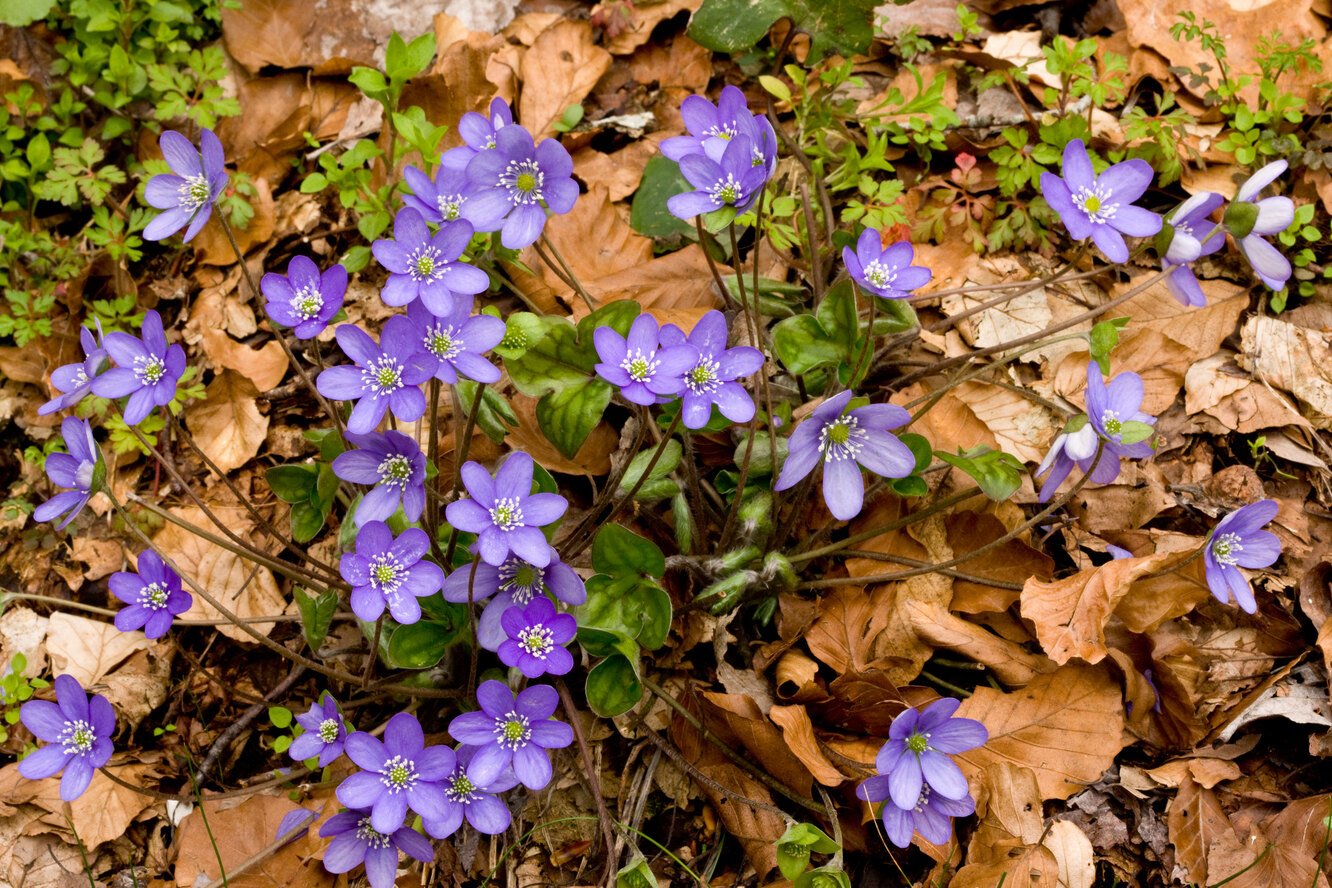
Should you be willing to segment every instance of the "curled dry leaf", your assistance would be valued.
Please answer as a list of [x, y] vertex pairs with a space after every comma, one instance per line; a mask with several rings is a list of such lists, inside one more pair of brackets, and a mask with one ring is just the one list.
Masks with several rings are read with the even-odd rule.
[[978, 800], [978, 812], [984, 811], [982, 818], [968, 845], [967, 864], [959, 870], [949, 884], [949, 888], [987, 888], [999, 884], [1012, 884], [1037, 888], [1056, 888], [1059, 872], [1058, 862], [1050, 849], [1041, 844], [1044, 834], [1041, 797], [1035, 775], [1030, 769], [1002, 761], [987, 765], [982, 775], [982, 798]]
[[554, 125], [570, 105], [581, 105], [596, 83], [610, 68], [612, 58], [610, 53], [595, 44], [593, 30], [589, 23], [562, 19], [538, 36], [522, 59], [519, 73], [524, 83], [517, 111], [518, 120], [538, 138], [555, 135]]
[[242, 466], [256, 455], [268, 432], [269, 418], [259, 412], [256, 402], [258, 391], [248, 378], [230, 370], [224, 370], [207, 386], [205, 399], [186, 410], [186, 418], [198, 446], [224, 472], [229, 472]]
[[[134, 819], [154, 802], [150, 797], [124, 787], [97, 771], [84, 794], [68, 805], [75, 831], [91, 853], [101, 844], [122, 837]], [[48, 813], [41, 819], [57, 832], [66, 833], [68, 825], [64, 817], [65, 805], [59, 796], [60, 776], [35, 781], [21, 778], [14, 763], [0, 770], [0, 788], [7, 791], [4, 801], [11, 804], [32, 803]], [[115, 776], [132, 785], [142, 786], [153, 773], [153, 767], [146, 765], [117, 765], [107, 767]]]
[[782, 736], [791, 752], [802, 762], [818, 782], [826, 786], [838, 786], [847, 779], [826, 756], [820, 748], [806, 707], [798, 706], [774, 706], [769, 710], [768, 717], [782, 729]]
[[1242, 353], [1236, 358], [1240, 366], [1250, 371], [1256, 380], [1290, 392], [1307, 408], [1306, 415], [1315, 427], [1321, 429], [1332, 428], [1332, 351], [1323, 332], [1305, 328], [1274, 318], [1263, 316], [1251, 316], [1241, 328]]
[[[201, 881], [219, 881], [219, 864], [229, 872], [274, 841], [283, 817], [298, 806], [285, 797], [260, 795], [240, 800], [204, 801], [208, 827], [197, 809], [188, 815], [181, 825], [175, 844], [178, 855], [175, 872], [178, 885], [193, 885]], [[315, 822], [306, 836], [284, 846], [265, 859], [262, 866], [228, 879], [229, 885], [235, 888], [271, 888], [276, 885], [288, 888], [331, 888], [336, 878], [313, 858], [320, 853], [328, 840], [318, 838], [319, 823]], [[337, 812], [335, 803], [325, 806], [321, 821]]]

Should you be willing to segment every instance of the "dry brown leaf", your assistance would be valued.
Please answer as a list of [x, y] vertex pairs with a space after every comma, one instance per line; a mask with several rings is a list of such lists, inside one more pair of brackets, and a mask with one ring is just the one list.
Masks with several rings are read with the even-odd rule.
[[679, 34], [665, 43], [655, 42], [639, 50], [628, 61], [629, 71], [637, 82], [648, 88], [656, 87], [660, 92], [652, 108], [659, 127], [654, 133], [663, 138], [680, 132], [669, 125], [667, 117], [678, 115], [678, 109], [661, 108], [667, 90], [682, 89], [692, 93], [705, 93], [713, 74], [712, 51], [698, 44], [683, 34]]
[[1040, 888], [1057, 888], [1059, 867], [1053, 852], [1040, 843], [1044, 833], [1041, 812], [1042, 800], [1035, 775], [1031, 769], [1001, 761], [986, 765], [982, 776], [983, 798], [978, 801], [978, 812], [984, 811], [982, 818], [968, 845], [967, 862], [950, 881], [949, 888], [991, 888], [996, 885], [1010, 884]]
[[812, 793], [812, 776], [810, 771], [788, 745], [781, 732], [763, 713], [754, 698], [745, 694], [706, 692], [702, 695], [707, 724], [734, 748], [742, 747], [772, 776], [805, 795]]
[[592, 26], [586, 22], [562, 19], [538, 36], [522, 59], [520, 71], [523, 87], [518, 106], [518, 120], [538, 138], [556, 135], [553, 125], [570, 105], [580, 105], [600, 78], [609, 70], [612, 58], [609, 52], [595, 45]]
[[1167, 820], [1170, 840], [1175, 849], [1177, 863], [1185, 868], [1189, 879], [1196, 884], [1208, 884], [1208, 852], [1217, 839], [1228, 836], [1232, 842], [1237, 842], [1232, 825], [1213, 792], [1197, 785], [1190, 776], [1181, 781], [1177, 795], [1170, 803]]
[[1228, 429], [1246, 434], [1260, 430], [1292, 425], [1306, 429], [1313, 427], [1283, 396], [1238, 367], [1233, 352], [1223, 351], [1190, 367], [1185, 376], [1185, 412], [1191, 416], [1202, 412], [1214, 417]]
[[1242, 352], [1237, 359], [1240, 366], [1250, 371], [1256, 380], [1290, 392], [1307, 408], [1308, 418], [1317, 429], [1332, 428], [1332, 367], [1332, 353], [1326, 334], [1271, 317], [1255, 315], [1247, 319], [1241, 329]]
[[230, 370], [223, 370], [206, 388], [205, 399], [186, 410], [186, 418], [198, 447], [224, 472], [229, 472], [242, 466], [256, 456], [267, 435], [270, 419], [259, 412], [256, 402], [258, 391], [248, 378]]
[[846, 776], [836, 768], [819, 747], [809, 715], [804, 706], [786, 706], [774, 705], [768, 711], [769, 718], [782, 729], [782, 735], [789, 749], [805, 766], [819, 783], [828, 786], [837, 786], [846, 781]]
[[[138, 815], [154, 803], [153, 799], [118, 784], [99, 771], [95, 771], [91, 783], [80, 797], [69, 804], [70, 816], [78, 835], [90, 852], [103, 843], [122, 837]], [[59, 832], [66, 832], [67, 826], [64, 816], [65, 804], [59, 794], [60, 776], [37, 780], [30, 780], [20, 777], [15, 763], [0, 769], [0, 791], [5, 791], [4, 801], [11, 804], [32, 803], [49, 813], [42, 820]], [[115, 765], [107, 767], [115, 776], [133, 785], [142, 785], [153, 770], [149, 765]]]
[[193, 309], [184, 329], [187, 340], [198, 334], [205, 353], [217, 368], [233, 370], [250, 381], [258, 392], [266, 392], [277, 386], [286, 373], [288, 361], [280, 344], [273, 339], [256, 351], [231, 338], [222, 328], [227, 317], [225, 310], [226, 300], [217, 287], [205, 291]]
[[[703, 0], [641, 0], [628, 8], [632, 17], [628, 25], [617, 31], [605, 46], [612, 53], [619, 55], [629, 54], [649, 40], [656, 25], [684, 10], [696, 11]], [[625, 9], [623, 4], [603, 4], [594, 7], [592, 15], [609, 8], [614, 12]]]
[[952, 389], [949, 394], [961, 401], [995, 438], [999, 449], [1013, 454], [1023, 461], [1040, 463], [1056, 435], [1062, 431], [1065, 418], [1057, 416], [1043, 405], [1030, 399], [1011, 389], [983, 382], [970, 381]]
[[590, 147], [582, 148], [572, 154], [575, 174], [592, 188], [603, 186], [607, 189], [610, 201], [620, 201], [635, 192], [639, 186], [646, 163], [657, 153], [657, 146], [662, 139], [657, 133], [647, 138], [635, 141], [623, 148], [609, 154], [598, 151]]
[[984, 747], [956, 756], [963, 771], [973, 778], [990, 762], [1021, 762], [1034, 770], [1043, 799], [1063, 799], [1099, 778], [1123, 746], [1122, 736], [1123, 718], [1119, 686], [1104, 669], [1072, 663], [1049, 675], [1036, 676], [1023, 690], [1007, 693], [979, 686], [971, 697], [963, 701], [956, 715], [983, 721], [990, 735]]
[[1131, 585], [1135, 580], [1161, 569], [1173, 555], [1157, 554], [1144, 558], [1116, 559], [1053, 582], [1045, 582], [1034, 578], [1026, 582], [1021, 593], [1021, 614], [1035, 626], [1037, 636], [1047, 655], [1057, 663], [1064, 664], [1076, 656], [1093, 664], [1101, 661], [1107, 654], [1104, 630], [1116, 606], [1128, 593]]
[[1093, 888], [1096, 872], [1093, 846], [1085, 832], [1075, 822], [1060, 819], [1053, 822], [1042, 844], [1052, 852], [1058, 867], [1058, 883], [1061, 888]]
[[941, 606], [912, 602], [906, 607], [911, 627], [920, 641], [929, 646], [946, 649], [967, 657], [988, 667], [1000, 681], [1011, 687], [1024, 687], [1040, 674], [1053, 671], [1057, 665], [1046, 657], [1030, 653], [1020, 644], [998, 636], [981, 626], [955, 616]]
[[[291, 167], [291, 161], [299, 154], [310, 149], [303, 135], [308, 132], [320, 141], [336, 138], [347, 121], [349, 113], [362, 94], [346, 80], [311, 78], [300, 72], [285, 72], [273, 76], [253, 78], [240, 85], [237, 96], [245, 113], [222, 120], [217, 129], [228, 159], [243, 171], [274, 183], [281, 183]], [[219, 230], [216, 249], [221, 256], [231, 255], [230, 245]]]
[[611, 467], [610, 455], [618, 445], [619, 435], [609, 423], [602, 421], [594, 427], [572, 460], [568, 459], [545, 438], [537, 423], [535, 409], [538, 399], [514, 392], [508, 399], [519, 419], [519, 426], [510, 430], [505, 442], [510, 448], [526, 452], [549, 471], [575, 475], [598, 476], [607, 474]]
[[[1053, 577], [1054, 560], [1018, 539], [1013, 539], [982, 557], [965, 563], [958, 568], [972, 576], [1020, 584], [1031, 578], [1047, 580]], [[1005, 535], [1009, 530], [1000, 519], [994, 515], [960, 510], [949, 515], [946, 520], [949, 547], [959, 556], [987, 545]], [[962, 613], [1003, 612], [1017, 600], [1020, 592], [970, 580], [954, 579], [950, 610]]]
[[1174, 788], [1179, 786], [1186, 776], [1190, 777], [1200, 786], [1209, 790], [1222, 781], [1238, 779], [1242, 772], [1236, 762], [1210, 757], [1200, 757], [1173, 760], [1145, 772], [1154, 780], [1161, 785]]
[[57, 611], [50, 616], [46, 637], [46, 646], [55, 674], [68, 674], [78, 680], [85, 688], [98, 683], [136, 652], [149, 650], [150, 643], [141, 631], [122, 632], [109, 622], [88, 619]]
[[[219, 864], [229, 871], [274, 842], [283, 816], [299, 807], [285, 797], [261, 795], [240, 800], [210, 801], [205, 797], [204, 808], [211, 837], [198, 810], [189, 814], [182, 823], [174, 845], [178, 853], [175, 871], [177, 884], [192, 885], [201, 880], [218, 881], [220, 877]], [[260, 865], [240, 875], [229, 877], [229, 884], [238, 888], [332, 888], [335, 878], [314, 858], [327, 842], [317, 837], [319, 826], [315, 823], [308, 834], [277, 850]], [[328, 805], [323, 812], [324, 819], [336, 812], [337, 805]]]
[[232, 56], [253, 73], [269, 65], [285, 68], [313, 68], [315, 75], [348, 74], [354, 65], [380, 66], [390, 34], [397, 30], [407, 42], [432, 29], [429, 15], [404, 16], [402, 6], [394, 0], [323, 0], [319, 3], [296, 3], [285, 0], [248, 0], [242, 6], [225, 6], [222, 11], [223, 37]]
[[1175, 567], [1191, 557], [1192, 551], [1171, 553], [1160, 569], [1170, 571], [1159, 577], [1136, 580], [1116, 605], [1115, 613], [1132, 632], [1151, 632], [1166, 621], [1187, 614], [1211, 595], [1210, 590], [1206, 582], [1203, 558], [1195, 558], [1176, 570]]

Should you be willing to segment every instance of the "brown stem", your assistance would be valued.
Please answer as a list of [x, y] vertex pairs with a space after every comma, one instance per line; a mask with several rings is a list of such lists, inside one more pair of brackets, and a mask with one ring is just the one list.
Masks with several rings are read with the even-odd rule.
[[589, 791], [595, 802], [603, 840], [607, 849], [607, 869], [605, 879], [607, 886], [614, 886], [616, 870], [615, 842], [611, 819], [608, 811], [598, 775], [578, 716], [578, 712], [566, 683], [562, 677], [556, 677], [555, 686], [576, 741], [587, 778]]

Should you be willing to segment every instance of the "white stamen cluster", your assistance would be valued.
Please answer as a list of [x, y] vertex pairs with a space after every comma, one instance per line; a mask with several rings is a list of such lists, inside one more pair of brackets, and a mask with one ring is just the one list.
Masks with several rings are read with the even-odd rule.
[[719, 363], [710, 356], [704, 355], [696, 365], [684, 375], [684, 381], [686, 389], [693, 394], [710, 394], [720, 387], [719, 372]]
[[321, 292], [313, 285], [308, 284], [296, 291], [291, 300], [290, 305], [292, 312], [303, 320], [309, 320], [317, 315], [322, 308], [324, 303]]
[[1212, 551], [1213, 557], [1219, 564], [1230, 566], [1237, 564], [1236, 554], [1243, 550], [1241, 537], [1234, 533], [1226, 533], [1217, 537], [1212, 544]]
[[367, 816], [359, 821], [356, 832], [357, 838], [371, 848], [376, 849], [383, 849], [389, 847], [391, 840], [390, 836], [377, 832], [371, 825], [371, 819]]
[[153, 385], [160, 381], [166, 373], [166, 365], [164, 359], [155, 355], [139, 355], [134, 358], [133, 372], [138, 380], [142, 385]]
[[820, 448], [827, 462], [834, 462], [846, 459], [855, 460], [865, 444], [869, 434], [866, 430], [859, 428], [857, 419], [852, 416], [843, 416], [824, 426], [819, 433]]
[[421, 282], [432, 282], [442, 277], [448, 270], [448, 263], [443, 260], [441, 251], [432, 245], [427, 245], [415, 247], [408, 257], [409, 274], [414, 281]]
[[659, 364], [655, 351], [648, 353], [638, 350], [627, 353], [620, 366], [628, 375], [632, 382], [644, 382], [651, 379]]
[[185, 177], [178, 189], [179, 205], [189, 209], [195, 209], [201, 206], [211, 198], [211, 188], [203, 173], [192, 177]]
[[362, 371], [362, 380], [364, 387], [374, 394], [382, 396], [387, 395], [403, 387], [402, 368], [398, 360], [394, 357], [385, 355], [369, 363]]
[[523, 526], [523, 514], [517, 498], [501, 498], [496, 500], [494, 507], [489, 510], [492, 521], [499, 529], [506, 531]]
[[505, 169], [500, 175], [498, 184], [508, 191], [511, 201], [516, 205], [525, 205], [536, 204], [543, 200], [544, 173], [535, 159], [513, 160], [508, 163]]
[[500, 589], [510, 593], [513, 597], [515, 604], [525, 607], [543, 586], [545, 570], [516, 558], [509, 558], [499, 567]]
[[555, 646], [553, 630], [542, 624], [537, 624], [521, 629], [516, 640], [521, 648], [527, 653], [542, 660], [546, 659], [549, 653]]
[[390, 793], [394, 793], [412, 789], [418, 777], [413, 761], [400, 756], [394, 756], [386, 761], [381, 771], [383, 784]]
[[56, 740], [61, 746], [64, 753], [68, 755], [80, 755], [89, 751], [95, 743], [97, 738], [91, 724], [82, 720], [68, 721]]
[[410, 461], [406, 456], [399, 454], [391, 454], [381, 461], [377, 469], [380, 483], [405, 489], [412, 473]]
[[502, 747], [515, 751], [526, 746], [531, 736], [530, 720], [525, 716], [521, 715], [515, 711], [511, 711], [496, 722], [495, 733], [498, 744]]
[[1098, 183], [1090, 189], [1083, 187], [1079, 188], [1072, 196], [1073, 203], [1086, 214], [1091, 222], [1100, 224], [1108, 222], [1116, 213], [1119, 204], [1109, 202], [1113, 192]]

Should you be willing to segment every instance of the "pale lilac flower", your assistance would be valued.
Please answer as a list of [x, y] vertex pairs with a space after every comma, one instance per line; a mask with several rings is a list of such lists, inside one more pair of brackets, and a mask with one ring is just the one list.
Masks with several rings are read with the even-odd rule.
[[1203, 552], [1206, 579], [1213, 596], [1223, 603], [1229, 603], [1233, 594], [1235, 602], [1247, 613], [1256, 613], [1257, 607], [1252, 587], [1239, 568], [1255, 569], [1271, 566], [1281, 555], [1281, 543], [1274, 533], [1260, 529], [1275, 517], [1278, 511], [1278, 502], [1268, 499], [1245, 506], [1227, 515], [1218, 523], [1209, 536]]
[[1132, 552], [1124, 548], [1111, 544], [1107, 544], [1106, 549], [1107, 554], [1111, 556], [1112, 560], [1116, 560], [1129, 559], [1134, 557]]
[[345, 778], [336, 790], [337, 798], [348, 807], [371, 810], [370, 827], [382, 834], [390, 834], [403, 825], [409, 807], [424, 818], [439, 819], [446, 815], [444, 782], [456, 764], [454, 751], [444, 746], [425, 746], [423, 730], [414, 715], [399, 712], [388, 721], [382, 741], [365, 732], [354, 732], [345, 739], [345, 753], [362, 771]]
[[400, 851], [423, 863], [431, 863], [434, 858], [433, 848], [428, 839], [405, 825], [384, 832], [374, 829], [369, 810], [353, 809], [334, 815], [321, 827], [320, 836], [333, 838], [324, 853], [323, 864], [328, 872], [338, 874], [348, 872], [364, 862], [367, 879], [372, 888], [391, 888], [395, 885]]
[[545, 224], [547, 208], [556, 215], [571, 211], [580, 190], [572, 178], [573, 164], [568, 151], [555, 139], [545, 139], [537, 146], [528, 130], [518, 125], [506, 125], [495, 133], [496, 149], [478, 152], [469, 162], [466, 169], [467, 178], [477, 189], [464, 207], [463, 216], [472, 222], [477, 231], [501, 231], [501, 244], [508, 249], [520, 249], [537, 241]]
[[667, 348], [688, 344], [697, 352], [696, 362], [682, 373], [682, 419], [687, 428], [700, 429], [709, 422], [714, 403], [725, 418], [737, 423], [746, 423], [754, 416], [755, 406], [748, 392], [735, 380], [757, 372], [765, 359], [761, 351], [745, 345], [727, 349], [728, 333], [725, 317], [721, 312], [713, 310], [706, 313], [695, 325], [687, 337], [681, 329], [672, 324], [661, 326], [660, 343]]
[[76, 405], [91, 391], [93, 379], [99, 375], [109, 361], [109, 354], [99, 341], [103, 338], [100, 321], [93, 319], [97, 325], [97, 335], [85, 327], [80, 327], [80, 341], [85, 357], [83, 361], [60, 366], [51, 373], [51, 384], [60, 394], [39, 407], [38, 415], [47, 415]]
[[304, 733], [294, 739], [288, 749], [288, 753], [295, 761], [303, 761], [318, 755], [318, 766], [323, 769], [337, 759], [343, 752], [348, 731], [335, 699], [325, 690], [319, 700], [305, 713], [295, 717], [296, 722], [305, 729]]
[[1263, 283], [1273, 290], [1281, 290], [1293, 271], [1286, 257], [1263, 237], [1277, 234], [1286, 229], [1294, 220], [1294, 205], [1289, 197], [1277, 196], [1255, 201], [1259, 193], [1285, 171], [1288, 165], [1285, 160], [1279, 160], [1265, 166], [1250, 177], [1239, 189], [1222, 219], [1226, 229], [1235, 239], [1241, 251]]
[[347, 434], [347, 440], [359, 449], [341, 452], [332, 462], [332, 469], [340, 479], [358, 484], [372, 486], [356, 508], [355, 521], [359, 528], [369, 521], [387, 521], [401, 505], [408, 522], [416, 522], [423, 512], [425, 501], [426, 457], [414, 439], [398, 431], [390, 430], [383, 433]]
[[513, 125], [512, 111], [506, 101], [496, 96], [490, 103], [488, 114], [484, 115], [477, 112], [468, 112], [462, 115], [458, 124], [458, 132], [465, 144], [446, 151], [441, 158], [441, 168], [454, 173], [463, 173], [472, 159], [479, 153], [496, 149], [498, 144], [497, 135], [504, 127]]
[[774, 489], [780, 491], [792, 487], [822, 463], [824, 467], [823, 496], [830, 511], [838, 520], [849, 520], [859, 513], [863, 504], [864, 484], [861, 467], [886, 478], [906, 478], [915, 468], [915, 459], [910, 450], [888, 430], [908, 423], [911, 415], [901, 407], [890, 404], [871, 404], [846, 411], [853, 392], [847, 390], [823, 402], [792, 434], [788, 443], [788, 454]]
[[[466, 165], [465, 160], [461, 168], [453, 169], [441, 164], [433, 181], [415, 166], [409, 165], [404, 169], [404, 179], [411, 190], [403, 196], [405, 206], [410, 207], [418, 211], [426, 221], [438, 225], [459, 220], [462, 216], [462, 209], [476, 188], [465, 177], [464, 170]], [[446, 158], [455, 151], [468, 149], [453, 149], [445, 154]], [[469, 152], [467, 160], [475, 153]]]
[[291, 328], [297, 339], [307, 340], [319, 335], [342, 308], [348, 277], [346, 268], [340, 264], [334, 264], [321, 274], [312, 259], [302, 254], [290, 259], [286, 276], [267, 272], [260, 281], [260, 288], [267, 301], [266, 310], [275, 322]]
[[46, 474], [53, 483], [68, 489], [35, 508], [33, 518], [40, 522], [50, 521], [61, 515], [66, 515], [55, 529], [62, 530], [81, 511], [91, 496], [95, 485], [101, 485], [98, 475], [101, 458], [88, 421], [68, 416], [61, 424], [62, 437], [68, 449], [69, 453], [50, 453], [45, 460]]
[[568, 724], [551, 718], [560, 700], [555, 689], [547, 685], [532, 685], [516, 695], [501, 682], [489, 679], [479, 686], [476, 696], [482, 711], [465, 713], [454, 718], [449, 726], [449, 733], [461, 743], [478, 747], [467, 769], [467, 777], [475, 785], [488, 785], [496, 781], [510, 765], [521, 783], [531, 790], [543, 789], [549, 782], [553, 773], [548, 750], [567, 747], [573, 740], [573, 730]]
[[656, 404], [662, 396], [675, 396], [685, 389], [684, 374], [699, 364], [699, 351], [687, 342], [663, 347], [659, 340], [660, 332], [657, 322], [649, 313], [642, 313], [635, 319], [626, 338], [608, 326], [598, 326], [593, 332], [594, 344], [600, 360], [593, 368], [601, 378], [619, 388], [626, 400], [641, 405]]
[[912, 265], [914, 251], [911, 242], [902, 241], [885, 248], [881, 247], [881, 235], [876, 229], [866, 229], [859, 238], [854, 252], [849, 246], [843, 248], [843, 260], [849, 274], [861, 287], [879, 297], [891, 299], [904, 299], [911, 295], [910, 291], [923, 286], [931, 280], [932, 273], [928, 268]]
[[448, 838], [457, 831], [464, 820], [479, 832], [488, 835], [502, 834], [511, 823], [511, 812], [496, 795], [517, 786], [519, 781], [511, 766], [504, 769], [496, 779], [485, 785], [477, 785], [468, 777], [467, 769], [478, 748], [463, 745], [456, 750], [457, 763], [449, 777], [444, 780], [447, 814], [439, 820], [423, 820], [423, 826], [427, 833], [438, 839]]
[[379, 239], [372, 244], [373, 256], [391, 272], [380, 294], [386, 305], [397, 307], [408, 305], [419, 298], [429, 312], [440, 317], [451, 315], [456, 297], [484, 292], [490, 284], [486, 272], [458, 260], [474, 235], [472, 225], [464, 219], [446, 223], [432, 236], [421, 213], [409, 206], [398, 212], [394, 222], [394, 239]]
[[93, 380], [91, 390], [98, 397], [113, 399], [129, 396], [122, 415], [126, 424], [132, 426], [142, 421], [157, 407], [169, 405], [175, 396], [177, 383], [186, 368], [186, 357], [183, 348], [177, 344], [168, 345], [160, 315], [154, 310], [147, 310], [142, 323], [141, 339], [125, 333], [113, 332], [104, 336], [103, 345], [118, 366], [102, 373]]
[[497, 650], [500, 660], [507, 666], [518, 668], [528, 679], [536, 678], [548, 673], [552, 675], [563, 675], [568, 673], [574, 665], [573, 655], [565, 647], [573, 638], [577, 630], [576, 619], [571, 615], [558, 613], [550, 599], [539, 595], [525, 607], [512, 606], [501, 615], [501, 625], [508, 637]]
[[470, 295], [455, 295], [451, 311], [442, 317], [431, 314], [423, 303], [414, 302], [408, 306], [407, 315], [422, 350], [434, 356], [438, 362], [434, 376], [451, 386], [458, 382], [459, 374], [477, 382], [488, 384], [498, 382], [501, 377], [499, 369], [481, 355], [500, 343], [506, 332], [506, 324], [500, 318], [485, 314], [471, 315], [474, 301]]
[[900, 849], [910, 846], [912, 835], [918, 833], [928, 841], [941, 846], [946, 844], [951, 836], [951, 824], [953, 818], [971, 815], [975, 810], [975, 801], [969, 794], [960, 799], [949, 799], [932, 790], [929, 785], [923, 785], [915, 803], [907, 808], [900, 808], [889, 796], [889, 776], [875, 776], [867, 779], [856, 788], [857, 797], [872, 803], [883, 802], [881, 817], [886, 836]]
[[1095, 175], [1090, 159], [1082, 141], [1076, 138], [1066, 146], [1063, 156], [1063, 178], [1047, 172], [1041, 175], [1041, 192], [1050, 206], [1060, 217], [1072, 238], [1082, 240], [1090, 237], [1110, 261], [1120, 263], [1127, 261], [1129, 253], [1123, 236], [1146, 237], [1156, 234], [1163, 223], [1157, 214], [1132, 204], [1142, 196], [1152, 179], [1152, 168], [1145, 160], [1133, 159], [1112, 165], [1099, 176]]
[[145, 201], [154, 207], [163, 211], [146, 226], [142, 235], [146, 240], [159, 241], [188, 226], [183, 241], [188, 242], [199, 232], [210, 217], [214, 202], [222, 195], [228, 180], [225, 170], [225, 157], [220, 142], [211, 130], [203, 129], [201, 136], [201, 152], [180, 132], [168, 130], [161, 135], [159, 142], [163, 154], [173, 173], [156, 175], [145, 185]]
[[489, 599], [477, 623], [477, 641], [484, 649], [494, 651], [509, 637], [501, 624], [503, 614], [512, 606], [526, 607], [536, 596], [550, 594], [571, 607], [586, 603], [587, 593], [583, 581], [573, 569], [561, 562], [558, 553], [551, 547], [549, 553], [549, 562], [543, 567], [538, 567], [516, 556], [509, 556], [499, 567], [479, 561], [474, 568], [466, 565], [454, 571], [445, 579], [443, 595], [446, 601], [465, 604], [469, 599], [469, 585], [473, 603]]
[[280, 822], [274, 838], [275, 841], [282, 840], [282, 848], [309, 833], [309, 828], [322, 815], [323, 805], [319, 811], [313, 811], [303, 808], [296, 808], [289, 811], [285, 814]]
[[939, 796], [956, 800], [966, 796], [969, 784], [950, 756], [979, 747], [988, 740], [987, 730], [981, 722], [972, 719], [952, 717], [961, 703], [956, 698], [942, 698], [922, 710], [908, 709], [894, 719], [889, 732], [890, 737], [876, 757], [876, 770], [888, 776], [890, 796], [899, 808], [912, 808], [920, 796], [923, 784], [928, 783]]
[[138, 560], [138, 572], [116, 572], [109, 579], [109, 590], [120, 600], [129, 606], [118, 611], [114, 621], [116, 628], [123, 632], [142, 628], [147, 638], [156, 639], [164, 635], [171, 626], [175, 616], [188, 611], [193, 602], [192, 595], [183, 589], [180, 577], [154, 552], [149, 550], [140, 554]]
[[668, 211], [679, 218], [688, 219], [729, 206], [734, 207], [737, 213], [745, 211], [755, 202], [767, 180], [766, 168], [762, 164], [754, 165], [753, 140], [743, 135], [728, 142], [719, 160], [715, 160], [704, 153], [687, 155], [679, 161], [681, 173], [696, 190], [672, 196], [667, 201]]
[[1166, 279], [1167, 289], [1183, 305], [1193, 307], [1205, 306], [1206, 298], [1189, 264], [1202, 256], [1214, 253], [1224, 246], [1224, 236], [1220, 231], [1212, 232], [1216, 225], [1207, 218], [1223, 203], [1222, 195], [1212, 192], [1204, 192], [1192, 196], [1165, 216], [1162, 237], [1166, 245], [1162, 257], [1162, 267], [1171, 270]]
[[493, 477], [478, 463], [469, 460], [461, 469], [461, 478], [470, 497], [450, 503], [446, 508], [446, 521], [460, 531], [478, 534], [478, 540], [473, 549], [486, 563], [499, 567], [511, 553], [538, 567], [550, 564], [551, 548], [540, 528], [559, 519], [569, 505], [565, 497], [549, 493], [531, 493], [534, 462], [527, 453], [513, 451]]
[[408, 528], [395, 539], [387, 524], [381, 521], [370, 521], [360, 527], [356, 537], [356, 553], [343, 553], [340, 564], [341, 576], [352, 585], [351, 607], [361, 620], [374, 621], [382, 615], [386, 606], [395, 621], [403, 625], [417, 622], [422, 615], [418, 598], [429, 596], [440, 590], [444, 579], [443, 571], [438, 565], [422, 559], [430, 547], [428, 534], [418, 528]]
[[433, 375], [435, 358], [421, 352], [412, 336], [411, 323], [401, 315], [392, 317], [385, 323], [378, 346], [366, 332], [351, 324], [340, 324], [336, 332], [339, 345], [357, 366], [343, 365], [329, 368], [321, 372], [316, 382], [319, 392], [328, 398], [341, 401], [358, 400], [347, 422], [347, 430], [358, 435], [373, 431], [388, 409], [399, 421], [410, 422], [422, 417], [427, 403], [419, 386]]
[[696, 95], [686, 97], [681, 105], [681, 114], [690, 135], [669, 138], [660, 143], [661, 154], [678, 162], [687, 156], [702, 153], [719, 163], [728, 143], [740, 136], [749, 137], [753, 146], [752, 164], [765, 167], [765, 179], [771, 176], [775, 168], [777, 136], [765, 114], [750, 114], [744, 93], [737, 86], [724, 86], [716, 106], [703, 97]]
[[23, 777], [33, 780], [44, 779], [64, 770], [60, 785], [60, 798], [69, 803], [80, 797], [90, 784], [94, 771], [108, 762], [113, 750], [111, 737], [115, 730], [115, 713], [105, 696], [96, 693], [89, 699], [80, 683], [69, 674], [60, 674], [54, 681], [57, 703], [31, 699], [20, 708], [20, 720], [36, 737], [48, 743], [19, 761], [18, 771]]

